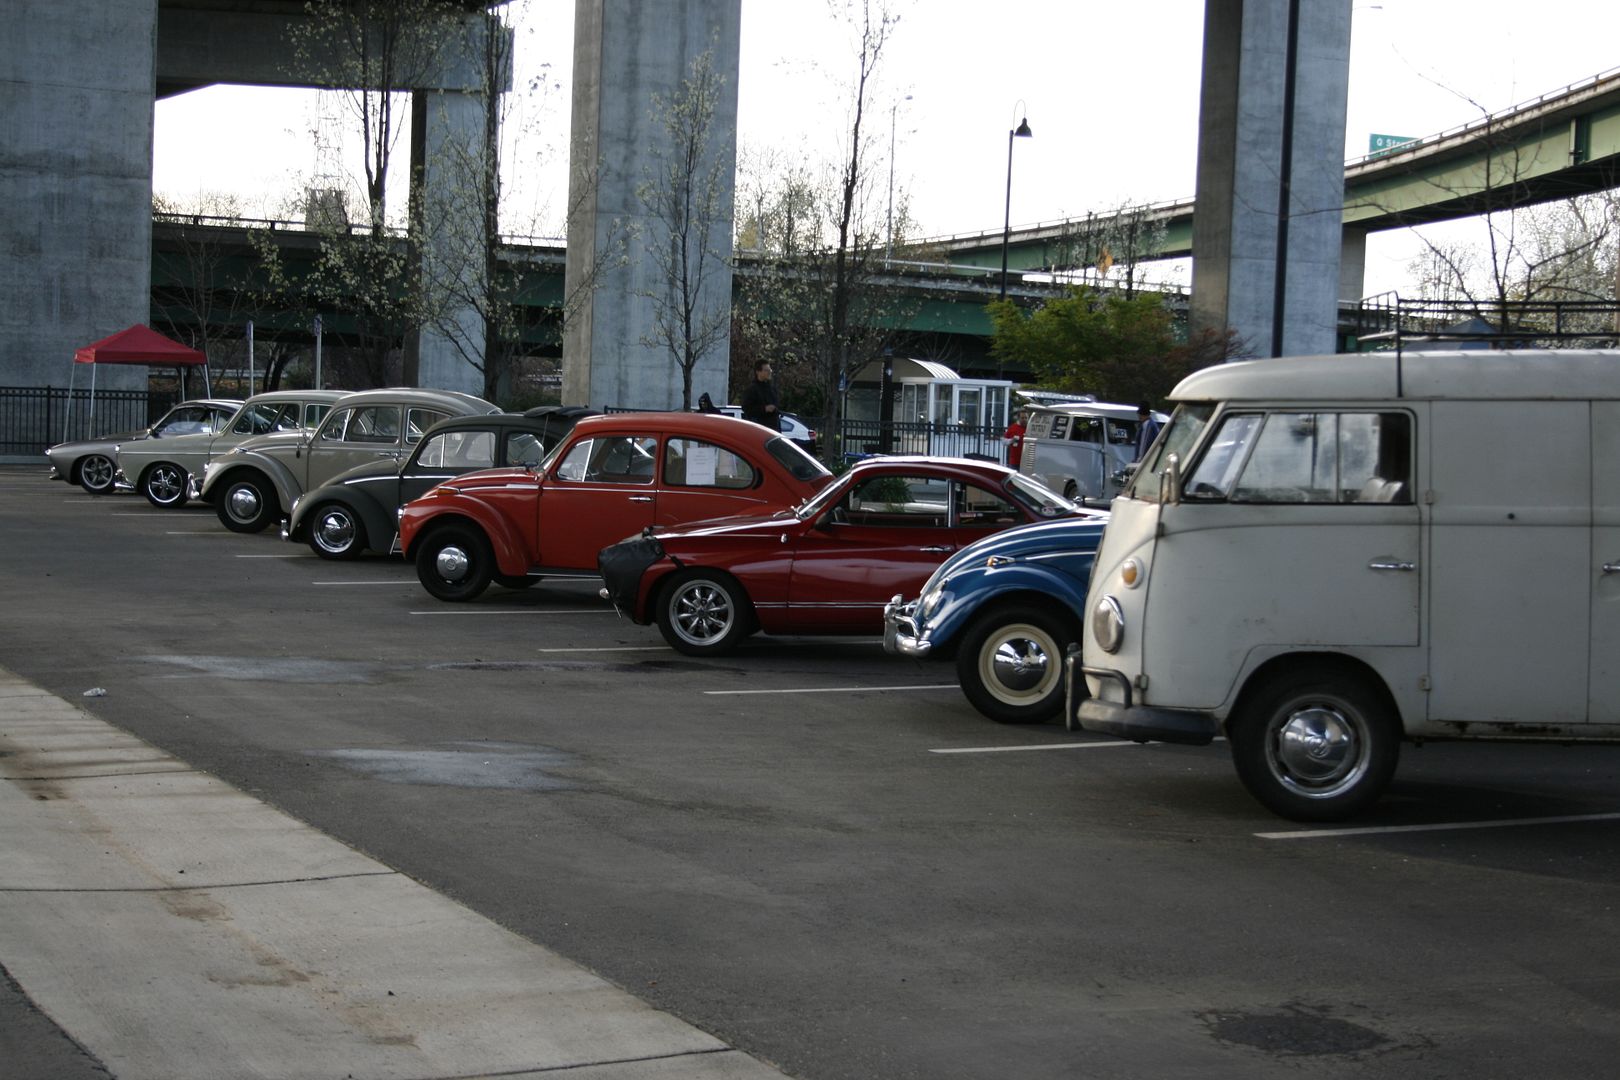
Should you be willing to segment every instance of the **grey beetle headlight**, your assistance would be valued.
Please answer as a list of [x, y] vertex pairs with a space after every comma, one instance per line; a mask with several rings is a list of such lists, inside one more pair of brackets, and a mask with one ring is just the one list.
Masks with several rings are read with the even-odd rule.
[[1123, 641], [1125, 626], [1122, 610], [1117, 600], [1111, 596], [1105, 596], [1096, 604], [1091, 617], [1091, 629], [1093, 638], [1104, 651], [1111, 654], [1117, 652]]

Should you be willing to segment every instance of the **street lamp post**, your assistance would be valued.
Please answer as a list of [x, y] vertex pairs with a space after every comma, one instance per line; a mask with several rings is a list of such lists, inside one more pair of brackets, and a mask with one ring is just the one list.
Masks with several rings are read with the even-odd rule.
[[[885, 258], [885, 268], [889, 263], [892, 255], [893, 237], [893, 208], [896, 140], [896, 115], [899, 102], [891, 106], [891, 136], [888, 187], [888, 201]], [[906, 95], [903, 100], [908, 101], [912, 100], [912, 95]]]
[[[1009, 130], [1008, 141], [1006, 196], [1004, 212], [1004, 221], [999, 298], [1006, 299], [1008, 271], [1008, 252], [1010, 237], [1010, 202], [1013, 144], [1015, 137], [1033, 137], [1026, 116], [1021, 118], [1017, 127]], [[1015, 108], [1015, 116], [1020, 112], [1024, 102], [1020, 101]]]

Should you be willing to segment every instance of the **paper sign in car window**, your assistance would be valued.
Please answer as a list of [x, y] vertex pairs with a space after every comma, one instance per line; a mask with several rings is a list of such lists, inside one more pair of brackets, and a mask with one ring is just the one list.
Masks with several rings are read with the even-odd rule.
[[716, 482], [717, 463], [719, 450], [717, 446], [693, 443], [688, 445], [686, 455], [686, 484], [694, 486], [713, 486]]

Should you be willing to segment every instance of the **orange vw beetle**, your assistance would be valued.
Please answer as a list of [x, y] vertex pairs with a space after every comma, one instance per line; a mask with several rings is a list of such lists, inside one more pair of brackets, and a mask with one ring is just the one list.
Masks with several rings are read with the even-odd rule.
[[563, 443], [536, 467], [487, 470], [465, 474], [433, 489], [400, 510], [400, 544], [426, 590], [444, 601], [467, 601], [479, 596], [491, 581], [510, 588], [524, 588], [546, 575], [595, 576], [599, 550], [646, 528], [794, 507], [813, 496], [832, 480], [831, 473], [789, 439], [763, 426], [724, 416], [675, 412], [616, 413], [582, 420]]

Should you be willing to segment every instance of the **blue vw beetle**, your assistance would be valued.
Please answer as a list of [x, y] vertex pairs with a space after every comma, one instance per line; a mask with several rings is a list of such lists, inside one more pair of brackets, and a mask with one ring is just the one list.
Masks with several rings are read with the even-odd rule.
[[1086, 510], [1081, 516], [1013, 528], [973, 543], [957, 552], [933, 573], [914, 602], [897, 595], [885, 607], [884, 647], [889, 653], [914, 657], [955, 656], [959, 681], [970, 702], [983, 714], [1003, 724], [1047, 721], [1061, 711], [1064, 693], [1063, 662], [1068, 646], [1079, 641], [1090, 570], [1109, 514]]

